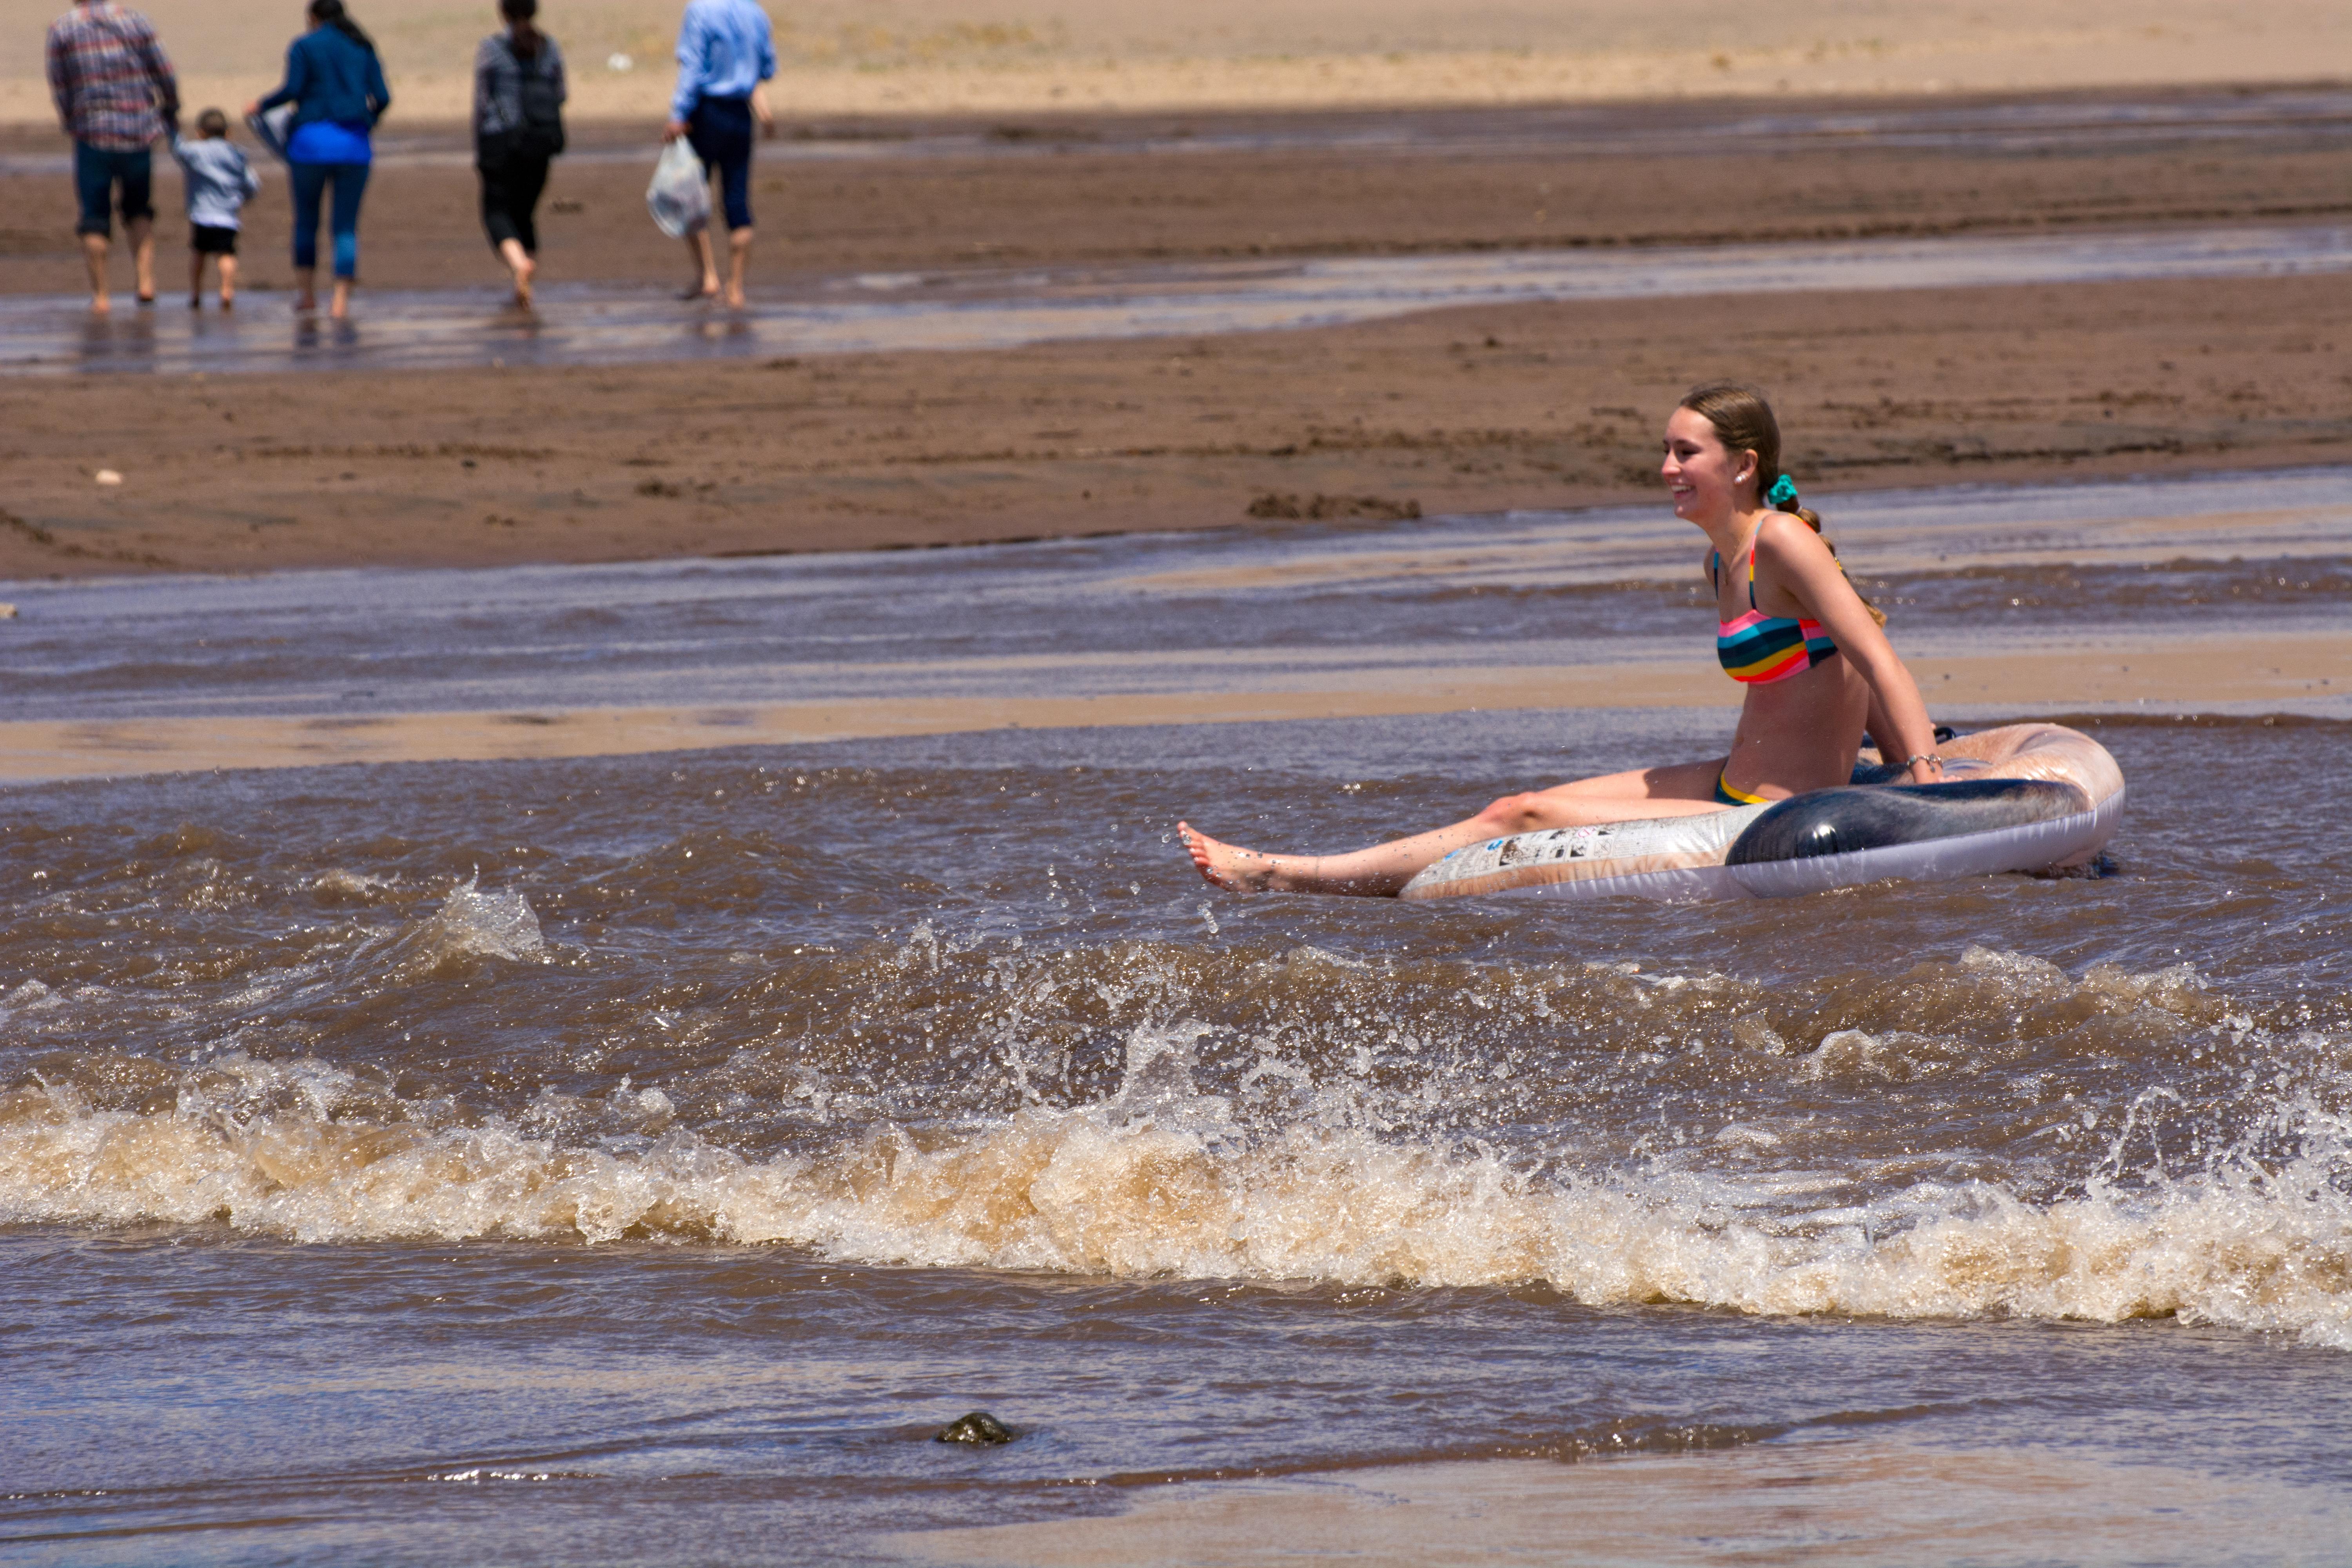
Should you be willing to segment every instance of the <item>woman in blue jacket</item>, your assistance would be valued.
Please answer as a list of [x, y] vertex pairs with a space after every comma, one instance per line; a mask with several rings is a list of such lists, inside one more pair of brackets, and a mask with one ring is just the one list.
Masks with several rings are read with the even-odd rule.
[[330, 315], [345, 318], [357, 268], [359, 211], [372, 161], [371, 132], [391, 100], [373, 41], [346, 14], [343, 0], [310, 0], [308, 14], [314, 26], [289, 47], [285, 80], [275, 91], [247, 108], [249, 116], [290, 101], [297, 106], [286, 145], [295, 204], [293, 260], [298, 280], [297, 310], [316, 309], [317, 228], [322, 195], [332, 185], [331, 226], [333, 244], [334, 286]]

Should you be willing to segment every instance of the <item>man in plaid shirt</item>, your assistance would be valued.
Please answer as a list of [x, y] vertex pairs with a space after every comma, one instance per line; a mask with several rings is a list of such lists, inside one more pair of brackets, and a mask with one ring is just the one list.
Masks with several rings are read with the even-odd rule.
[[75, 171], [81, 214], [76, 229], [81, 237], [91, 285], [93, 311], [109, 310], [107, 268], [111, 230], [109, 206], [118, 186], [126, 237], [133, 247], [140, 302], [152, 303], [154, 297], [151, 144], [178, 116], [176, 80], [147, 17], [102, 0], [78, 0], [74, 9], [49, 28], [47, 46], [47, 74], [62, 125], [76, 142]]

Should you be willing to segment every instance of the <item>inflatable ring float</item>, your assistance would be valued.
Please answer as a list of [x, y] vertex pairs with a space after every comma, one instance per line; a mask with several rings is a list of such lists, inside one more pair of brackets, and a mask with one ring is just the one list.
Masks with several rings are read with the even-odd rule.
[[1536, 831], [1465, 847], [1423, 869], [1401, 890], [1407, 900], [1509, 893], [1579, 898], [1622, 896], [1672, 900], [1794, 896], [1888, 879], [1935, 881], [2004, 872], [2055, 871], [2085, 865], [2108, 843], [2122, 816], [2126, 782], [2113, 757], [2090, 737], [2062, 726], [2035, 722], [1979, 731], [1938, 743], [1948, 771], [1945, 782], [1927, 785], [1883, 782], [1895, 775], [1866, 751], [1849, 784], [1719, 812]]

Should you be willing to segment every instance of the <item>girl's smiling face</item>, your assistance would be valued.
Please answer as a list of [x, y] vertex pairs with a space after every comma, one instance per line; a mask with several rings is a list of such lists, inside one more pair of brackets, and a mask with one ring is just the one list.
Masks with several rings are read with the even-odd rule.
[[1666, 426], [1661, 472], [1670, 491], [1676, 515], [1693, 522], [1739, 510], [1743, 503], [1753, 506], [1752, 491], [1757, 474], [1757, 459], [1752, 452], [1728, 452], [1709, 420], [1691, 408], [1676, 408]]

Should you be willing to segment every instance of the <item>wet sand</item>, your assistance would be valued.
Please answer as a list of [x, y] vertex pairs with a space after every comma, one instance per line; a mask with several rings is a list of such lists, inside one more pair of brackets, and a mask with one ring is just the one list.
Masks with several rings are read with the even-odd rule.
[[1316, 520], [1585, 505], [1651, 498], [1656, 422], [1687, 384], [1729, 372], [1776, 391], [1795, 475], [1826, 500], [1843, 489], [2288, 466], [2337, 460], [2352, 445], [2337, 341], [2352, 279], [2182, 282], [1483, 307], [1331, 330], [949, 354], [873, 355], [566, 371], [47, 380], [15, 395], [0, 574], [11, 578], [368, 564], [460, 565], [873, 548], [1243, 523], [1254, 516]]
[[[1800, 480], [1836, 488], [2310, 464], [2352, 450], [2338, 348], [2352, 279], [2344, 276], [1486, 306], [1332, 329], [965, 353], [766, 356], [753, 363], [194, 378], [75, 377], [12, 391], [0, 577], [386, 563], [460, 565], [899, 546], [1334, 517], [1585, 505], [1647, 496], [1659, 413], [1693, 380], [1737, 373], [1775, 390]], [[1639, 104], [1500, 111], [857, 121], [764, 164], [759, 279], [787, 291], [835, 278], [1424, 253], [1992, 234], [2193, 234], [2227, 223], [2341, 223], [2347, 126], [2328, 95], [2171, 93], [1811, 101], [1759, 132], [1753, 103]], [[474, 177], [453, 134], [404, 130], [370, 191], [362, 270], [370, 288], [488, 288], [498, 275], [473, 224]], [[656, 292], [677, 280], [678, 253], [643, 216], [643, 128], [583, 126], [547, 205], [546, 278]], [[0, 172], [12, 222], [0, 249], [0, 291], [69, 295], [77, 276], [60, 174]], [[256, 202], [247, 236], [249, 317], [283, 310], [284, 193]], [[0, 136], [11, 156], [55, 158], [55, 139], [26, 130]], [[170, 284], [178, 218], [166, 216], [162, 244]]]
[[380, 374], [394, 371], [497, 369], [530, 374], [646, 363], [830, 359], [846, 353], [968, 353], [1057, 343], [1200, 339], [1329, 328], [1462, 308], [1601, 301], [1655, 310], [1698, 297], [2005, 289], [2192, 280], [2221, 289], [2243, 280], [2352, 276], [2352, 224], [2200, 226], [2149, 232], [2002, 235], [1720, 246], [1494, 251], [1177, 264], [1147, 263], [846, 275], [777, 290], [721, 311], [684, 310], [673, 298], [640, 286], [551, 284], [530, 311], [514, 310], [497, 290], [374, 290], [364, 319], [323, 321], [263, 296], [232, 313], [148, 311], [94, 316], [78, 298], [0, 299], [0, 374], [245, 375], [289, 371]]
[[2035, 1553], [2082, 1563], [2226, 1560], [2253, 1533], [2285, 1561], [2327, 1552], [2352, 1518], [2326, 1489], [2256, 1479], [2222, 1479], [2165, 1467], [2103, 1463], [2050, 1452], [1954, 1451], [1853, 1438], [1759, 1445], [1730, 1452], [1444, 1464], [1136, 1489], [1127, 1510], [1114, 1516], [902, 1534], [888, 1542], [916, 1562], [1050, 1568], [1101, 1563], [1224, 1568], [1290, 1560], [1384, 1565], [1519, 1563], [1563, 1564], [1823, 1563], [1850, 1564], [2007, 1560], [2029, 1541]]
[[[387, 570], [24, 586], [10, 660], [27, 680], [0, 733], [0, 778], [16, 781], [236, 768], [614, 756], [1023, 730], [1252, 724], [1514, 710], [1717, 710], [1726, 725], [1736, 690], [1696, 654], [1706, 627], [1689, 528], [1652, 507], [1592, 511], [1244, 529], [948, 551], [467, 572]], [[1832, 515], [1836, 539], [1940, 719], [1970, 723], [2024, 712], [2157, 716], [2236, 713], [2352, 719], [2352, 637], [2340, 623], [2352, 468], [2255, 477], [1851, 494]]]
[[[1687, 245], [2341, 219], [2352, 207], [2345, 170], [2352, 115], [2341, 86], [2253, 91], [2166, 89], [2107, 92], [1644, 101], [1469, 110], [786, 117], [784, 139], [764, 144], [755, 165], [756, 281], [971, 266], [1396, 254], [1465, 249]], [[384, 132], [363, 210], [362, 274], [367, 286], [394, 289], [495, 285], [505, 277], [479, 228], [469, 145], [460, 125], [404, 121]], [[548, 280], [682, 285], [682, 248], [653, 228], [643, 202], [659, 126], [643, 120], [576, 124], [540, 214]], [[0, 292], [70, 293], [82, 286], [66, 144], [51, 128], [0, 127]], [[284, 171], [264, 163], [268, 187], [246, 211], [245, 283], [260, 291], [291, 287]], [[171, 159], [158, 155], [159, 247], [167, 288], [184, 277], [185, 229]]]
[[[1213, 692], [1145, 690], [1099, 696], [784, 702], [701, 708], [593, 708], [325, 716], [0, 721], [0, 783], [233, 768], [608, 756], [1010, 730], [1238, 723], [1516, 710], [1722, 707], [1731, 716], [1721, 677], [1685, 658], [1639, 663], [1381, 671], [1372, 680], [1303, 677], [1294, 669], [1237, 672], [1232, 689]], [[1938, 710], [2105, 710], [2156, 704], [2168, 710], [2278, 710], [2352, 692], [2352, 634], [2100, 639], [2096, 647], [2011, 655], [1915, 657], [1906, 662]]]

